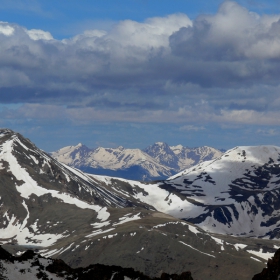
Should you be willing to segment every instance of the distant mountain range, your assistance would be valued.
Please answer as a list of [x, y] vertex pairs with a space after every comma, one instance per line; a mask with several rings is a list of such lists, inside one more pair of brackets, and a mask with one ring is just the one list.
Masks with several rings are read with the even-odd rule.
[[[280, 174], [279, 167], [280, 148], [269, 146], [234, 148], [216, 159], [201, 163], [166, 180], [155, 182], [142, 182], [104, 176], [86, 174], [79, 170], [57, 161], [38, 148], [26, 138], [10, 130], [0, 130], [0, 245], [14, 255], [19, 255], [31, 248], [43, 256], [61, 259], [73, 268], [88, 266], [95, 263], [133, 268], [151, 277], [159, 276], [164, 272], [171, 274], [191, 271], [194, 279], [239, 280], [247, 280], [262, 269], [266, 261], [280, 245], [277, 234], [280, 218], [278, 197], [280, 185], [279, 178]], [[16, 270], [28, 268], [17, 262]]]
[[144, 181], [165, 179], [185, 169], [207, 160], [211, 160], [217, 158], [222, 155], [222, 151], [207, 146], [195, 148], [182, 147], [182, 145], [172, 146], [162, 142], [158, 142], [143, 150], [137, 149], [126, 149], [122, 147], [114, 148], [107, 148], [99, 147], [95, 149], [90, 149], [84, 145], [80, 144], [76, 146], [68, 146], [50, 154], [51, 156], [59, 161], [88, 173], [118, 177], [134, 180], [140, 180]]

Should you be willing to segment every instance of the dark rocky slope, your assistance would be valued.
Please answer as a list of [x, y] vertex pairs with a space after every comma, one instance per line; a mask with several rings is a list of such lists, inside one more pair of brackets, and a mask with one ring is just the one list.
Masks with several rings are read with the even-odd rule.
[[63, 261], [59, 259], [44, 258], [40, 255], [35, 253], [31, 250], [27, 251], [20, 256], [16, 257], [12, 255], [0, 246], [0, 279], [16, 280], [23, 279], [41, 279], [45, 280], [58, 279], [75, 280], [73, 279], [86, 280], [132, 280], [136, 279], [141, 280], [193, 280], [190, 272], [184, 272], [180, 275], [174, 274], [170, 275], [166, 273], [162, 273], [161, 277], [151, 278], [138, 271], [131, 268], [123, 268], [119, 266], [109, 266], [98, 264], [91, 265], [87, 267], [74, 269], [69, 266]]
[[272, 259], [269, 259], [267, 263], [267, 267], [263, 269], [264, 270], [260, 273], [255, 275], [252, 280], [279, 280], [280, 278], [280, 249], [278, 249], [275, 253]]

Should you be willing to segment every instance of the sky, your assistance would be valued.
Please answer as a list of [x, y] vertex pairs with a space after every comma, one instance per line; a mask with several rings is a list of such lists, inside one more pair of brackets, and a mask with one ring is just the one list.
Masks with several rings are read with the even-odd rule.
[[144, 148], [159, 141], [174, 145], [181, 144], [188, 147], [209, 146], [224, 149], [229, 149], [236, 146], [257, 145], [280, 145], [280, 0], [261, 1], [257, 0], [224, 1], [214, 0], [205, 1], [199, 0], [85, 0], [81, 1], [73, 0], [50, 1], [37, 0], [0, 0], [0, 127], [9, 128], [22, 134], [43, 150], [50, 152], [66, 146], [82, 143], [91, 148], [100, 146], [109, 147]]

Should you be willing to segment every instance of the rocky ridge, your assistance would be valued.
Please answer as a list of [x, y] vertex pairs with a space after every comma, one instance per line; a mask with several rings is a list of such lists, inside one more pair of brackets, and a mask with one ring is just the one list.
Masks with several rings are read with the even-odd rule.
[[252, 279], [253, 280], [278, 280], [280, 277], [280, 249], [278, 249], [272, 258], [268, 260], [267, 265], [267, 267], [263, 269], [261, 273], [256, 274]]

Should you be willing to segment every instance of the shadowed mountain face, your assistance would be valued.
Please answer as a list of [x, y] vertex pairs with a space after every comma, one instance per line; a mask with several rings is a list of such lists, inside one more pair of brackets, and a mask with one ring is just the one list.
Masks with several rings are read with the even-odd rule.
[[134, 180], [140, 180], [144, 181], [164, 179], [198, 163], [216, 158], [223, 154], [221, 151], [208, 147], [190, 148], [184, 147], [180, 145], [176, 146], [168, 146], [166, 143], [158, 142], [143, 150], [137, 149], [127, 149], [120, 147], [115, 149], [111, 148], [104, 148], [100, 147], [92, 150], [81, 144], [65, 147], [50, 154], [59, 161], [88, 173], [102, 175], [118, 177]]
[[[191, 219], [187, 215], [192, 214], [192, 218], [196, 218], [207, 212], [207, 201], [198, 201], [201, 197], [194, 192], [190, 194], [182, 192], [186, 189], [184, 185], [186, 172], [164, 182], [146, 183], [102, 176], [89, 175], [56, 161], [22, 136], [10, 130], [0, 130], [0, 241], [10, 253], [17, 254], [29, 248], [36, 249], [42, 256], [60, 258], [73, 268], [99, 263], [106, 265], [116, 265], [128, 268], [131, 267], [151, 277], [160, 276], [164, 270], [168, 274], [192, 271], [193, 279], [208, 279], [214, 274], [216, 279], [248, 279], [261, 270], [266, 259], [274, 253], [275, 246], [280, 246], [278, 240], [270, 240], [239, 238], [225, 235], [221, 236], [213, 234], [178, 218]], [[204, 183], [219, 182], [215, 176], [201, 175]], [[223, 190], [219, 187], [217, 194]], [[234, 265], [238, 266], [238, 272]]]

